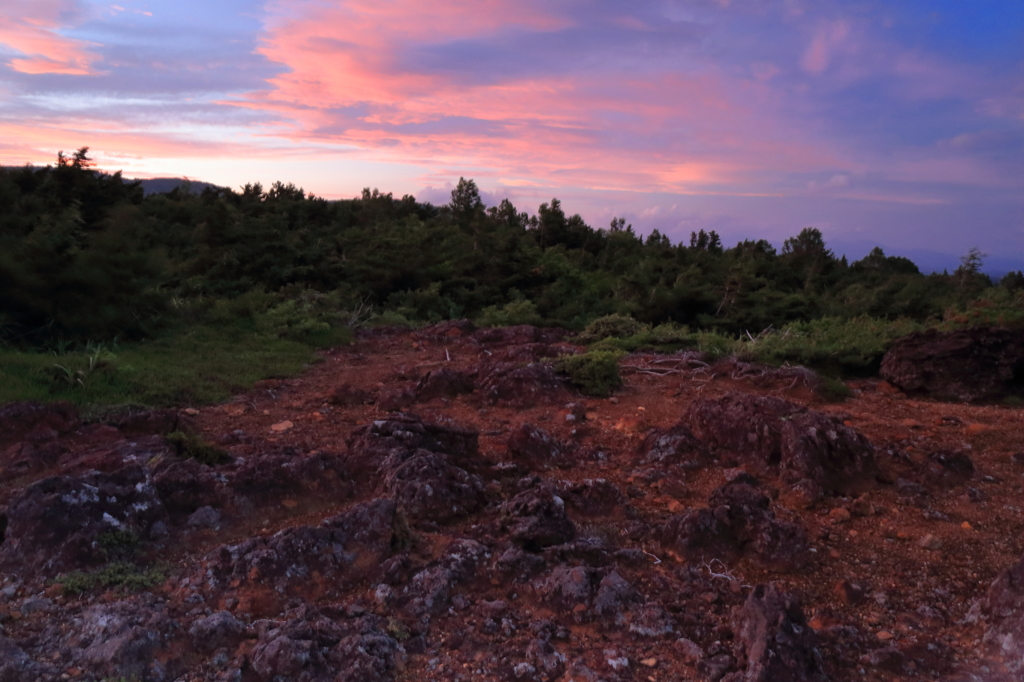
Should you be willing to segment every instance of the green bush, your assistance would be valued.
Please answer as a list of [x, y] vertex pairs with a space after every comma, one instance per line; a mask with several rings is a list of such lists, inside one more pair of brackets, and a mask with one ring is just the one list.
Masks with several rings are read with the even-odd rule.
[[740, 344], [742, 356], [771, 365], [792, 364], [806, 366], [828, 375], [837, 376], [845, 375], [864, 376], [876, 373], [884, 354], [896, 339], [923, 328], [921, 324], [903, 319], [890, 321], [864, 317], [845, 319], [827, 317], [791, 325], [783, 329], [765, 332]]
[[581, 355], [563, 356], [556, 361], [556, 369], [566, 374], [572, 383], [578, 387], [585, 394], [597, 397], [606, 397], [623, 384], [618, 369], [618, 359], [624, 354], [620, 351], [596, 350]]
[[535, 304], [531, 301], [524, 299], [520, 299], [507, 303], [503, 307], [491, 306], [484, 308], [476, 319], [476, 324], [483, 327], [496, 327], [520, 325], [539, 325], [544, 321]]
[[583, 332], [578, 335], [577, 339], [582, 343], [590, 343], [613, 337], [621, 339], [638, 335], [649, 328], [631, 317], [617, 314], [611, 314], [597, 319], [587, 325]]
[[167, 434], [166, 439], [169, 445], [173, 447], [177, 455], [181, 457], [194, 459], [203, 464], [212, 466], [229, 463], [232, 459], [227, 452], [207, 442], [196, 434], [179, 430]]

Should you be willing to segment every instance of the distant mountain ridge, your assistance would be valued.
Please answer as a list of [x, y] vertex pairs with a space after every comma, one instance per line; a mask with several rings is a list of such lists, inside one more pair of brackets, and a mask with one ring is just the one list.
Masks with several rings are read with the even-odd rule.
[[193, 180], [186, 178], [178, 178], [168, 177], [166, 178], [161, 178], [139, 179], [144, 192], [145, 196], [170, 192], [183, 185], [187, 184], [191, 193], [200, 193], [208, 188], [219, 190], [220, 186], [208, 182]]

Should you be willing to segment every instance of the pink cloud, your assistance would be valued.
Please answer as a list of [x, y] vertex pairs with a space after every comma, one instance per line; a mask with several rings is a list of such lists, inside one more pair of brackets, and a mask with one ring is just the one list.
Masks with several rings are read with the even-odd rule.
[[[781, 112], [786, 97], [762, 84], [713, 68], [701, 74], [654, 70], [638, 75], [625, 68], [546, 73], [541, 69], [467, 81], [472, 64], [455, 74], [441, 69], [417, 69], [409, 49], [488, 39], [514, 29], [546, 33], [571, 26], [570, 20], [534, 3], [491, 0], [470, 6], [460, 0], [434, 3], [429, 7], [406, 2], [281, 5], [269, 25], [260, 53], [290, 69], [270, 82], [272, 87], [231, 103], [277, 113], [287, 122], [276, 132], [300, 144], [349, 145], [372, 151], [376, 158], [402, 159], [432, 167], [440, 165], [490, 169], [510, 182], [631, 190], [733, 192], [723, 186], [735, 182], [756, 183], [767, 174], [819, 165], [835, 168], [839, 155], [832, 145], [805, 126], [793, 127]], [[780, 71], [774, 64], [756, 64], [754, 75], [766, 82]], [[776, 192], [747, 185], [735, 193]], [[669, 142], [651, 142], [651, 131], [659, 131]]]
[[78, 9], [76, 0], [5, 0], [4, 15], [0, 17], [0, 43], [24, 55], [11, 59], [10, 64], [16, 71], [27, 74], [41, 74], [94, 75], [98, 73], [93, 66], [100, 56], [91, 50], [96, 44], [60, 35], [59, 30], [67, 26], [65, 17], [75, 15]]
[[845, 19], [823, 23], [817, 28], [812, 39], [801, 60], [801, 66], [810, 73], [819, 74], [828, 69], [836, 52], [843, 47], [850, 35], [850, 25]]

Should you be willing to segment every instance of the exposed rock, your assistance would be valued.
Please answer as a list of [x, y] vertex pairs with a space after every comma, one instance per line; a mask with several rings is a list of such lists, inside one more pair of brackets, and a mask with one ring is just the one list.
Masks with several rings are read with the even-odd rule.
[[663, 528], [663, 542], [678, 551], [690, 561], [707, 561], [713, 558], [729, 561], [746, 554], [752, 555], [761, 563], [777, 570], [790, 570], [799, 566], [805, 558], [809, 546], [805, 530], [796, 524], [776, 520], [769, 508], [769, 500], [756, 486], [756, 480], [749, 475], [743, 474], [713, 491], [709, 499], [709, 507], [691, 510], [672, 517]]
[[[253, 508], [264, 508], [277, 504], [281, 499], [316, 492], [333, 494], [341, 500], [352, 496], [354, 487], [342, 460], [336, 454], [324, 452], [302, 455], [286, 451], [257, 454], [219, 469], [217, 478], [223, 481], [224, 491], [220, 498], [225, 506], [239, 507], [239, 512], [248, 513]], [[214, 501], [206, 503], [216, 506]]]
[[428, 423], [411, 414], [396, 414], [355, 429], [347, 439], [348, 451], [345, 460], [349, 473], [357, 479], [379, 476], [383, 473], [380, 469], [385, 459], [395, 462], [404, 461], [417, 451], [422, 450], [444, 454], [455, 464], [470, 470], [479, 463], [478, 431], [462, 427], [450, 422]]
[[519, 428], [513, 431], [508, 441], [508, 449], [515, 459], [532, 469], [543, 469], [555, 466], [564, 466], [569, 463], [567, 448], [556, 439], [544, 431], [530, 424], [522, 424]]
[[685, 418], [696, 436], [709, 446], [732, 453], [746, 461], [777, 468], [787, 484], [809, 478], [822, 487], [825, 492], [849, 494], [870, 486], [877, 474], [873, 446], [862, 434], [842, 423], [838, 418], [804, 408], [777, 398], [739, 393], [730, 393], [718, 399], [700, 399], [691, 404]]
[[576, 529], [567, 516], [564, 502], [550, 485], [540, 485], [521, 492], [503, 506], [502, 510], [506, 518], [505, 523], [512, 540], [528, 551], [538, 551], [548, 546], [567, 542], [575, 537]]
[[116, 531], [128, 532], [140, 538], [148, 537], [153, 524], [166, 518], [166, 512], [145, 470], [138, 466], [129, 466], [110, 474], [95, 472], [79, 476], [57, 476], [42, 480], [24, 489], [14, 497], [6, 513], [7, 524], [0, 550], [0, 568], [13, 575], [37, 577], [53, 577], [62, 572], [93, 566], [108, 560], [100, 536]]
[[559, 488], [559, 495], [573, 511], [587, 517], [605, 517], [610, 516], [620, 511], [627, 513], [632, 510], [627, 498], [616, 486], [606, 479], [585, 479], [576, 483], [563, 482]]
[[371, 392], [356, 388], [348, 383], [344, 383], [333, 390], [327, 400], [331, 405], [346, 406], [360, 405], [374, 402], [374, 397]]
[[922, 479], [927, 483], [941, 487], [952, 487], [964, 484], [973, 477], [975, 470], [974, 463], [967, 453], [960, 451], [938, 451], [929, 454], [923, 474]]
[[1024, 672], [1024, 554], [1018, 561], [1001, 572], [992, 583], [982, 604], [982, 610], [989, 618], [990, 625], [984, 636], [985, 642], [997, 648], [1007, 667], [1011, 672], [1019, 673]]
[[522, 367], [511, 365], [501, 365], [487, 372], [481, 371], [480, 392], [488, 403], [511, 407], [531, 407], [537, 405], [560, 405], [568, 401], [571, 397], [562, 380], [548, 364], [535, 363]]
[[36, 682], [40, 680], [56, 680], [60, 677], [54, 672], [47, 674], [41, 666], [30, 658], [14, 641], [0, 635], [0, 682]]
[[266, 592], [272, 604], [281, 594], [302, 595], [308, 598], [348, 585], [379, 570], [381, 563], [390, 556], [395, 533], [395, 502], [379, 499], [356, 505], [346, 512], [326, 519], [317, 526], [297, 526], [285, 529], [269, 537], [254, 537], [237, 544], [222, 546], [209, 554], [206, 568], [199, 579], [209, 589], [220, 591], [241, 587]]
[[166, 670], [158, 655], [173, 631], [174, 625], [161, 608], [125, 601], [109, 604], [98, 604], [88, 607], [70, 623], [69, 634], [64, 647], [77, 653], [78, 665], [103, 678], [153, 680], [167, 679]]
[[379, 493], [393, 498], [411, 520], [426, 520], [442, 523], [464, 517], [480, 509], [485, 504], [485, 491], [483, 482], [479, 477], [449, 463], [446, 455], [420, 450], [410, 458], [389, 469], [378, 489]]
[[350, 622], [337, 622], [314, 613], [289, 621], [277, 628], [270, 629], [262, 634], [253, 650], [251, 666], [260, 681], [267, 682], [284, 678], [298, 682], [387, 682], [394, 679], [397, 672], [404, 666], [405, 651], [397, 641], [383, 632], [376, 619], [365, 618]]
[[216, 477], [213, 469], [193, 459], [182, 459], [175, 457], [165, 457], [154, 466], [152, 482], [171, 517], [189, 516], [201, 507], [220, 503]]
[[663, 637], [674, 633], [676, 628], [676, 621], [659, 603], [651, 602], [646, 604], [636, 612], [630, 622], [629, 631], [644, 637]]
[[197, 528], [214, 528], [218, 527], [221, 521], [221, 515], [219, 511], [209, 506], [205, 506], [200, 508], [189, 517], [186, 526]]
[[534, 584], [534, 588], [546, 604], [554, 607], [564, 612], [571, 612], [579, 606], [581, 611], [589, 607], [602, 577], [599, 569], [583, 566], [557, 566], [548, 576]]
[[225, 611], [219, 611], [194, 622], [189, 630], [189, 635], [193, 645], [198, 651], [211, 652], [222, 647], [233, 647], [239, 643], [245, 634], [246, 627], [229, 612]]
[[416, 389], [414, 385], [409, 385], [383, 390], [379, 394], [376, 404], [377, 409], [384, 412], [395, 412], [403, 410], [409, 407], [415, 403], [417, 399]]
[[415, 389], [416, 400], [421, 402], [443, 397], [451, 398], [463, 394], [472, 392], [475, 387], [474, 379], [466, 373], [444, 367], [427, 373], [418, 383]]
[[617, 571], [612, 571], [601, 578], [593, 603], [592, 613], [595, 617], [606, 619], [611, 618], [614, 624], [622, 624], [622, 613], [631, 605], [642, 601], [642, 596]]
[[456, 585], [469, 579], [487, 556], [487, 550], [483, 545], [471, 540], [461, 539], [451, 543], [441, 558], [414, 576], [403, 594], [409, 599], [406, 609], [409, 613], [421, 618], [437, 614], [447, 608], [453, 595], [452, 590]]
[[646, 464], [656, 464], [664, 466], [679, 464], [696, 465], [707, 456], [706, 448], [694, 435], [689, 426], [683, 421], [668, 429], [654, 429], [645, 438], [638, 450], [641, 463]]
[[796, 599], [773, 584], [757, 586], [734, 616], [733, 623], [740, 666], [745, 667], [745, 671], [728, 674], [725, 682], [772, 682], [784, 680], [788, 682], [825, 682], [827, 678], [824, 672], [815, 634], [808, 624]]
[[78, 428], [80, 422], [75, 408], [68, 403], [56, 403], [45, 405], [29, 402], [17, 402], [0, 406], [0, 449], [4, 449], [14, 443], [22, 441], [37, 442], [51, 439]]
[[931, 330], [913, 334], [896, 341], [883, 357], [880, 374], [883, 378], [909, 394], [925, 395], [936, 399], [969, 402], [995, 400], [1005, 396], [1012, 390], [1019, 390], [1024, 382], [1024, 341], [1019, 332], [997, 327], [976, 327], [950, 332]]

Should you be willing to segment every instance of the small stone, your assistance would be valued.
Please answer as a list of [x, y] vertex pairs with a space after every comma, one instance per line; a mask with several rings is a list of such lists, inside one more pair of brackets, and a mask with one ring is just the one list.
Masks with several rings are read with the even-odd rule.
[[618, 398], [613, 396], [614, 397], [609, 398], [609, 402], [612, 404], [618, 404], [619, 401]]
[[640, 663], [645, 666], [653, 668], [657, 666], [658, 662], [657, 658], [652, 657], [650, 658], [641, 659]]
[[864, 595], [864, 591], [862, 587], [853, 583], [846, 579], [842, 579], [836, 583], [833, 592], [844, 605], [855, 605], [861, 602]]
[[961, 528], [965, 529], [966, 530], [972, 530], [973, 528], [971, 524], [967, 521], [965, 521], [961, 524]]
[[676, 500], [670, 500], [667, 506], [670, 513], [677, 513], [681, 512], [685, 508], [683, 504]]
[[893, 639], [894, 637], [893, 633], [883, 630], [876, 633], [876, 637], [881, 641], [888, 641]]
[[298, 505], [297, 501], [289, 499], [284, 499], [281, 503], [285, 508], [292, 509]]
[[194, 408], [187, 408], [183, 410], [184, 414], [188, 415], [189, 416], [198, 416], [200, 413], [200, 411]]
[[990, 427], [987, 425], [979, 423], [972, 423], [967, 426], [966, 431], [967, 435], [979, 435], [986, 432], [990, 430]]
[[265, 416], [269, 416], [270, 415], [270, 411], [268, 410], [263, 410], [262, 414]]
[[837, 559], [841, 557], [841, 556], [840, 552], [833, 548], [829, 550], [828, 554], [830, 559]]
[[850, 507], [850, 512], [854, 515], [863, 517], [875, 515], [875, 509], [872, 503], [864, 497], [860, 497], [853, 501]]
[[931, 550], [936, 550], [942, 547], [942, 540], [931, 534], [926, 534], [917, 542], [918, 546], [924, 549]]
[[270, 427], [273, 432], [279, 433], [287, 431], [293, 428], [294, 424], [290, 420], [286, 420], [275, 424]]
[[681, 638], [675, 641], [676, 647], [681, 653], [685, 661], [695, 662], [703, 658], [704, 654], [703, 649], [695, 642], [686, 638]]
[[844, 523], [849, 521], [851, 517], [850, 513], [846, 508], [838, 507], [833, 509], [828, 513], [832, 523], [835, 524]]
[[849, 533], [849, 537], [852, 538], [857, 538], [859, 534], [858, 531], [854, 530], [850, 530]]

